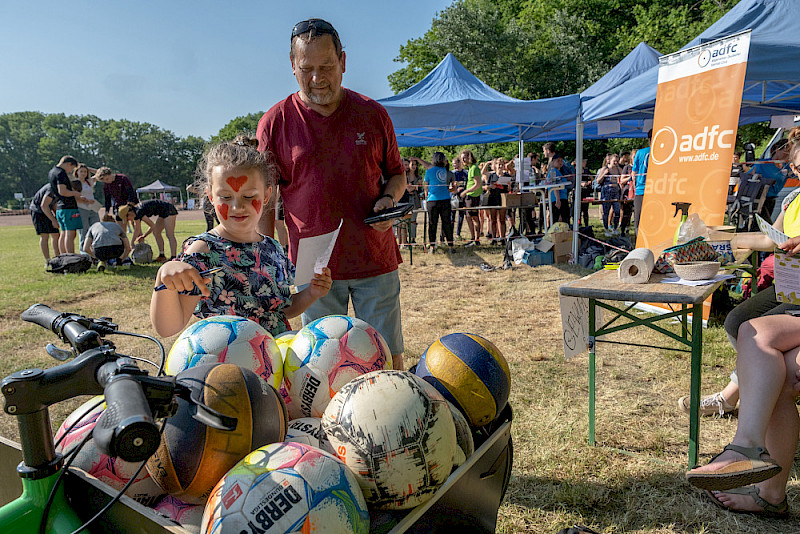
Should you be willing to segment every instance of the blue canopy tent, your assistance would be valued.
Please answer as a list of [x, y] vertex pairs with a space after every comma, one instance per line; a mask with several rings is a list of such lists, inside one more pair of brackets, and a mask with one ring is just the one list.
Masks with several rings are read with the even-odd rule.
[[[616, 88], [657, 66], [659, 57], [663, 54], [643, 42], [638, 45], [624, 58], [601, 78], [580, 94], [582, 109], [592, 99]], [[609, 137], [644, 137], [650, 126], [651, 120], [647, 118], [632, 118], [625, 120], [618, 120], [606, 130], [607, 125], [599, 122], [584, 122], [583, 129], [583, 139], [601, 139]], [[547, 141], [572, 140], [576, 138], [576, 121], [572, 121], [542, 134], [538, 140]]]
[[494, 90], [467, 70], [452, 54], [448, 53], [446, 57], [421, 81], [398, 95], [378, 100], [386, 109], [391, 117], [399, 146], [441, 146], [516, 141], [531, 139], [560, 125], [575, 121], [580, 109], [578, 95], [574, 95], [530, 101], [516, 99]]
[[[743, 0], [720, 19], [682, 49], [689, 48], [752, 28], [750, 49], [747, 67], [739, 123], [746, 124], [768, 120], [775, 115], [800, 114], [800, 38], [794, 26], [799, 6], [797, 0]], [[656, 66], [615, 89], [582, 103], [582, 118], [585, 123], [601, 120], [653, 118], [657, 86], [658, 70]]]

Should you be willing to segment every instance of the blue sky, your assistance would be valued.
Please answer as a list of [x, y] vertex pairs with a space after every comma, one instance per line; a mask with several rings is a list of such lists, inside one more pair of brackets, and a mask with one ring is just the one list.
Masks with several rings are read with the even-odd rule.
[[32, 2], [1, 2], [0, 15], [4, 27], [0, 35], [0, 68], [4, 78], [0, 88], [0, 113], [23, 111], [96, 115], [105, 119], [124, 119], [152, 123], [180, 136], [195, 135], [208, 138], [234, 117], [264, 110], [297, 89], [288, 58], [289, 34], [294, 23], [313, 17], [324, 18], [337, 28], [347, 53], [347, 67], [343, 85], [376, 99], [392, 95], [386, 76], [403, 65], [393, 62], [402, 44], [425, 33], [436, 13], [451, 4], [452, 0], [404, 0], [396, 3], [368, 0], [326, 1], [295, 0], [271, 1], [82, 1], [39, 0]]

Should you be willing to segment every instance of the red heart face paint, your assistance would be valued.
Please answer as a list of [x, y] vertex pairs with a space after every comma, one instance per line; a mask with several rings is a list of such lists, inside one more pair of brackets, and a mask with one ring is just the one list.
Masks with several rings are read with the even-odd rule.
[[248, 180], [248, 176], [241, 176], [235, 177], [231, 176], [226, 178], [226, 181], [231, 188], [236, 192], [238, 192], [244, 183]]
[[228, 218], [228, 212], [229, 206], [226, 204], [220, 204], [215, 207], [219, 216], [220, 216], [222, 220], [227, 220]]
[[255, 210], [257, 214], [261, 214], [262, 205], [262, 201], [257, 199], [253, 199], [252, 202], [253, 209]]

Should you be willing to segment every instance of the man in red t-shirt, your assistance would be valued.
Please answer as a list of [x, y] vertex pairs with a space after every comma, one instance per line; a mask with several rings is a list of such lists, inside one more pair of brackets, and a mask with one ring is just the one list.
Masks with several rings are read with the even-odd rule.
[[[395, 369], [403, 369], [403, 343], [400, 318], [398, 265], [402, 260], [389, 221], [368, 225], [363, 222], [370, 213], [393, 207], [405, 191], [406, 182], [392, 123], [385, 109], [373, 100], [341, 86], [346, 60], [337, 31], [322, 19], [311, 19], [294, 25], [291, 38], [290, 59], [300, 90], [272, 107], [260, 120], [257, 130], [259, 150], [272, 152], [279, 169], [279, 191], [284, 204], [285, 219], [288, 230], [290, 259], [296, 262], [299, 239], [332, 232], [344, 221], [329, 264], [334, 282], [329, 294], [315, 302], [302, 316], [303, 324], [325, 315], [346, 314], [350, 298], [356, 316], [376, 328], [389, 344]], [[271, 236], [274, 231], [274, 213], [270, 210], [262, 215], [261, 232]]]

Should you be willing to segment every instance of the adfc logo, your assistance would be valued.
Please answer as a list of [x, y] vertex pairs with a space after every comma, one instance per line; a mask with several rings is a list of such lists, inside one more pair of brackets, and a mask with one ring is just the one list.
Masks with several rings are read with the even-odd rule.
[[651, 157], [654, 164], [661, 165], [669, 161], [673, 157], [678, 146], [678, 137], [674, 129], [668, 126], [663, 127], [654, 134], [651, 141]]

